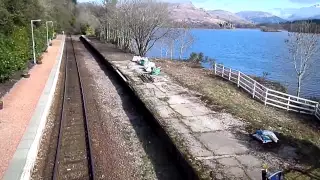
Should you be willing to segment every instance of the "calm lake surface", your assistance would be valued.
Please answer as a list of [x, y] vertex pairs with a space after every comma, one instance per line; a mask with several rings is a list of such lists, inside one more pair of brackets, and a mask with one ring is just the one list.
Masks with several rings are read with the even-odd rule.
[[[296, 76], [292, 62], [290, 62], [287, 48], [285, 43], [288, 33], [286, 32], [262, 32], [259, 30], [246, 29], [226, 30], [193, 29], [192, 32], [195, 38], [195, 41], [191, 48], [185, 53], [184, 57], [188, 58], [191, 52], [203, 52], [205, 56], [208, 56], [217, 60], [218, 63], [221, 63], [228, 67], [241, 71], [247, 74], [262, 76], [263, 72], [266, 72], [270, 73], [268, 79], [279, 81], [287, 87], [290, 94], [295, 95], [297, 84]], [[312, 68], [310, 68], [310, 75], [307, 76], [303, 82], [302, 87], [302, 97], [320, 97], [320, 51], [315, 56], [315, 62]], [[151, 57], [159, 57], [161, 56], [159, 45], [155, 45], [147, 55]], [[178, 59], [178, 51], [174, 56]]]

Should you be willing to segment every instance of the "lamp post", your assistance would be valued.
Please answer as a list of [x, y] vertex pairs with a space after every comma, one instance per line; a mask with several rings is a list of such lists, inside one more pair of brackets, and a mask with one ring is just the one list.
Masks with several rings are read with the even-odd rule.
[[35, 22], [39, 22], [42, 20], [40, 19], [36, 20], [31, 20], [31, 24], [32, 38], [33, 52], [33, 60], [34, 64], [36, 64], [36, 60], [35, 49], [34, 34], [33, 29], [33, 23]]
[[52, 29], [53, 27], [52, 34], [52, 39], [54, 36], [54, 23], [52, 23]]
[[53, 21], [46, 21], [46, 25], [47, 37], [47, 48], [49, 48], [49, 40], [48, 27], [48, 23], [52, 23], [52, 27], [53, 25]]

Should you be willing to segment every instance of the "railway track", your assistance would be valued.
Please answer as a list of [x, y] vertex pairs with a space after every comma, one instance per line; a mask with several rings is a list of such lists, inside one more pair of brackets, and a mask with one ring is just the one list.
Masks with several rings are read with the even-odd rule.
[[75, 179], [79, 179], [83, 180], [87, 179], [92, 180], [94, 179], [94, 168], [93, 159], [91, 153], [91, 143], [89, 133], [86, 109], [85, 96], [82, 86], [81, 74], [80, 74], [75, 52], [71, 36], [66, 39], [65, 58], [65, 76], [63, 98], [61, 108], [59, 132], [52, 178], [54, 180]]

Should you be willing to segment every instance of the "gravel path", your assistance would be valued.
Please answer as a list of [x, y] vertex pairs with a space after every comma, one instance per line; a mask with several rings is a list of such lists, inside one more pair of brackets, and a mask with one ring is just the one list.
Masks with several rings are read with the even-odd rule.
[[93, 150], [95, 166], [95, 172], [98, 179], [181, 179], [175, 164], [171, 160], [167, 153], [165, 146], [153, 129], [146, 122], [151, 119], [146, 119], [135, 107], [134, 102], [128, 93], [118, 83], [113, 74], [108, 71], [94, 59], [77, 39], [75, 43], [75, 48], [83, 79], [85, 85], [84, 89], [86, 96], [88, 111], [89, 128], [91, 129], [91, 137], [93, 144]]
[[10, 92], [3, 97], [4, 105], [4, 109], [0, 111], [0, 155], [1, 159], [0, 164], [0, 180], [4, 173], [7, 168], [12, 157], [15, 151], [32, 116], [42, 92], [45, 86], [47, 79], [56, 60], [60, 45], [60, 41], [58, 37], [58, 40], [54, 40], [51, 48], [50, 46], [49, 52], [44, 54], [43, 59], [43, 64], [33, 67], [30, 72], [31, 76], [27, 79], [22, 79], [18, 82], [15, 85], [10, 91]]

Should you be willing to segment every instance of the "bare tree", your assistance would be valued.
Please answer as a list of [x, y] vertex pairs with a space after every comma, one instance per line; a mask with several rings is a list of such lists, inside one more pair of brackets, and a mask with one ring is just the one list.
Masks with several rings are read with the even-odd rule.
[[[166, 36], [171, 29], [169, 23], [167, 3], [158, 2], [157, 0], [100, 0], [101, 2], [96, 4], [92, 3], [90, 7], [92, 13], [96, 18], [98, 22], [95, 24], [97, 36], [99, 34], [101, 40], [103, 39], [114, 44], [119, 48], [125, 50], [134, 51], [141, 56], [144, 56], [154, 45], [157, 41]], [[85, 19], [86, 22], [89, 18], [88, 14], [83, 14], [78, 18], [81, 20]], [[98, 28], [96, 24], [100, 24]]]
[[[161, 48], [161, 53], [163, 48], [166, 52], [166, 54], [170, 53], [170, 59], [172, 60], [174, 57], [176, 50], [179, 54], [179, 59], [183, 59], [182, 58], [186, 50], [191, 46], [194, 41], [194, 39], [188, 26], [182, 26], [182, 28], [172, 28], [161, 40], [161, 44], [160, 42]], [[165, 45], [165, 48], [162, 47]]]
[[175, 49], [175, 41], [177, 41], [173, 38], [169, 39], [168, 40], [168, 48], [170, 52], [170, 60], [173, 60], [174, 56], [173, 58], [174, 55]]
[[179, 35], [177, 39], [177, 44], [179, 48], [179, 59], [182, 59], [183, 55], [187, 49], [191, 47], [191, 46], [194, 42], [194, 38], [189, 27], [187, 26], [183, 26], [183, 27], [178, 29], [179, 33], [178, 33]]
[[177, 47], [178, 43], [178, 39], [179, 39], [181, 35], [182, 37], [182, 33], [179, 29], [175, 28], [170, 31], [163, 37], [165, 41], [165, 43], [167, 47], [168, 48], [166, 48], [169, 53], [170, 51], [170, 59], [173, 60], [175, 52], [175, 50], [176, 50], [178, 46]]
[[[161, 58], [166, 57], [164, 58], [168, 57], [169, 49], [168, 45], [167, 40], [166, 38], [161, 38], [159, 45], [160, 45], [160, 49], [161, 55], [160, 53]], [[164, 56], [163, 54], [164, 52]]]
[[301, 86], [302, 82], [305, 77], [306, 73], [310, 70], [315, 61], [314, 55], [319, 49], [319, 35], [315, 33], [316, 31], [314, 25], [310, 22], [303, 22], [303, 23], [295, 25], [295, 32], [289, 32], [289, 37], [286, 41], [290, 56], [290, 60], [292, 61], [297, 77], [297, 96], [300, 97], [301, 91]]
[[163, 57], [164, 43], [164, 41], [165, 40], [161, 39], [159, 44], [160, 56], [161, 60]]
[[158, 2], [154, 0], [131, 0], [123, 4], [124, 10], [126, 13], [127, 24], [130, 31], [138, 52], [137, 53], [141, 56], [145, 56], [146, 54], [153, 46], [157, 41], [165, 36], [170, 30], [168, 27], [169, 21], [167, 4], [165, 3]]

